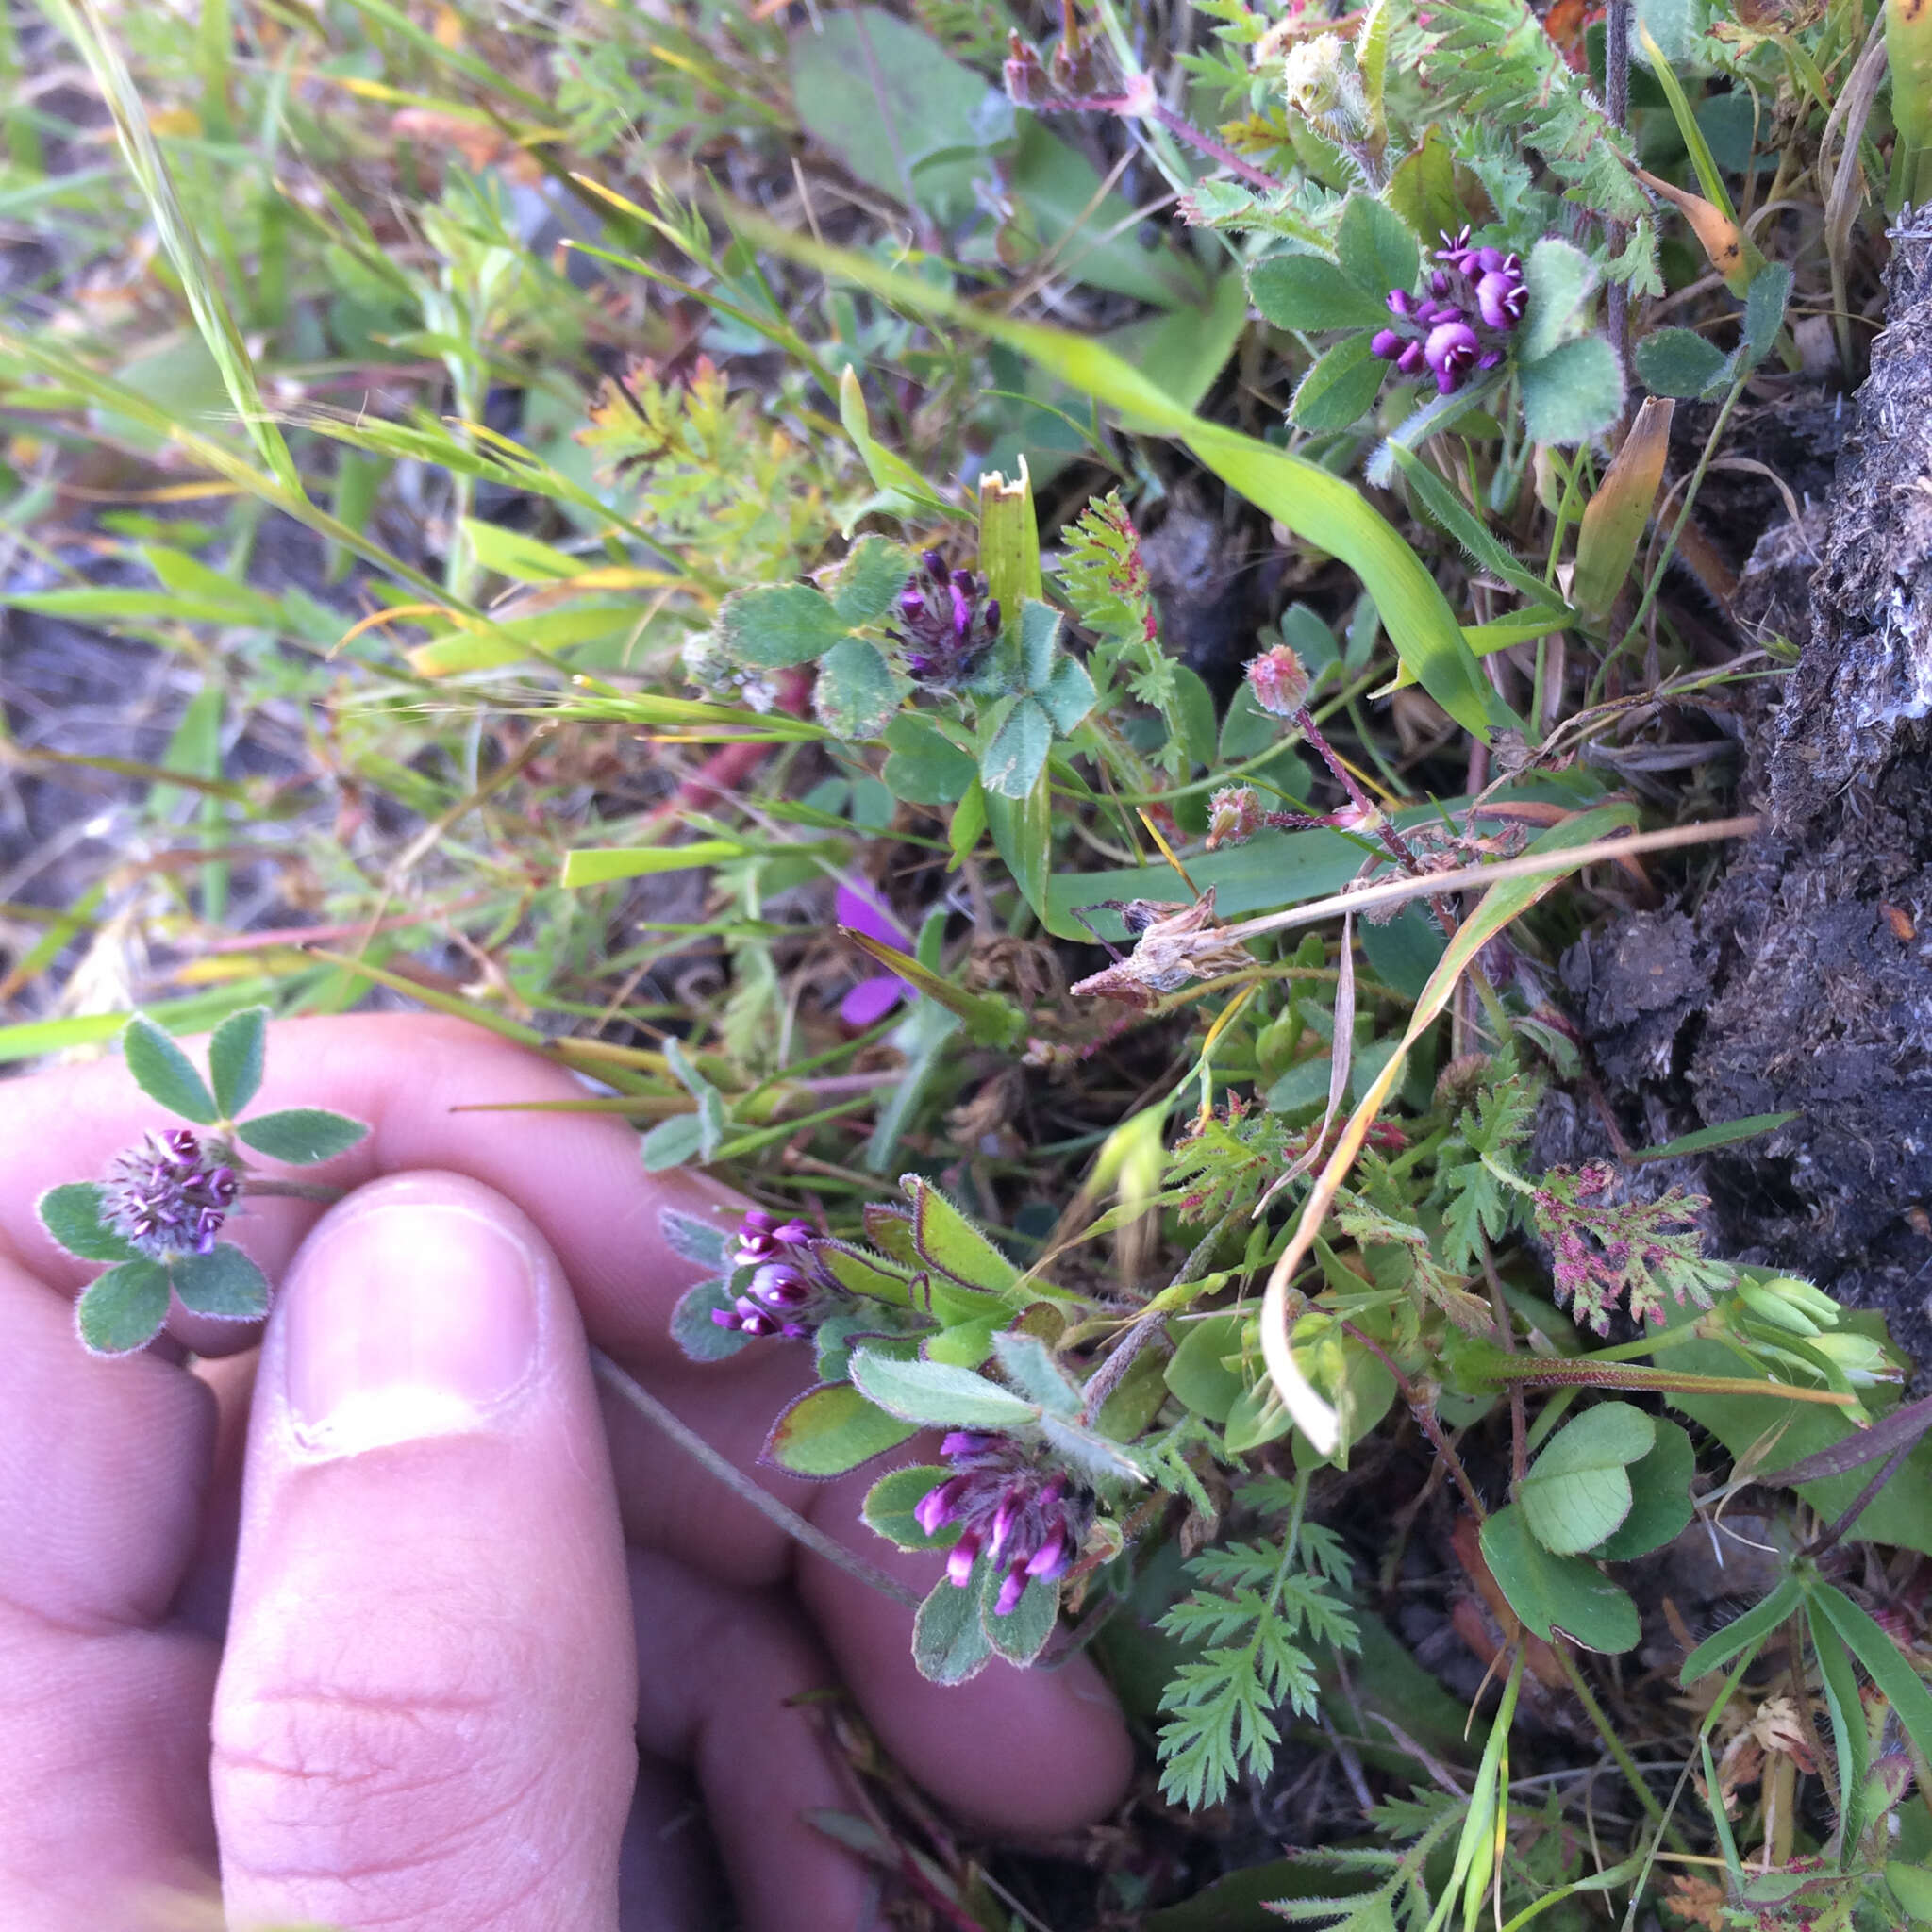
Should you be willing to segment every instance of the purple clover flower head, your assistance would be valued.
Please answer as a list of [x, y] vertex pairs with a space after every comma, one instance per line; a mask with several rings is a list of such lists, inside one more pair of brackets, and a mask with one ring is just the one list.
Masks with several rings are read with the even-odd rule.
[[1458, 387], [1481, 352], [1481, 344], [1473, 327], [1458, 316], [1457, 320], [1441, 322], [1433, 327], [1424, 346], [1424, 358], [1436, 376], [1439, 391], [1447, 395]]
[[142, 1144], [117, 1156], [105, 1185], [102, 1206], [104, 1221], [141, 1254], [162, 1261], [183, 1254], [208, 1255], [241, 1191], [240, 1176], [221, 1158], [226, 1149], [184, 1128], [164, 1134], [149, 1133]]
[[988, 597], [985, 580], [963, 569], [949, 572], [940, 552], [929, 549], [922, 554], [921, 567], [898, 597], [899, 625], [890, 632], [900, 647], [907, 674], [927, 688], [951, 689], [969, 677], [999, 635], [1002, 619], [998, 601]]
[[929, 1536], [955, 1523], [962, 1531], [948, 1556], [946, 1575], [955, 1586], [965, 1587], [981, 1554], [1004, 1573], [993, 1613], [1005, 1617], [1015, 1609], [1030, 1581], [1058, 1579], [1072, 1566], [1091, 1520], [1091, 1499], [1072, 1491], [1067, 1474], [1044, 1466], [1033, 1452], [1013, 1440], [983, 1431], [964, 1430], [950, 1433], [941, 1445], [953, 1472], [915, 1505], [914, 1518]]
[[1375, 332], [1371, 341], [1372, 354], [1380, 359], [1392, 361], [1399, 358], [1408, 339], [1393, 329], [1383, 329]]
[[818, 1235], [809, 1224], [796, 1218], [781, 1221], [766, 1209], [751, 1208], [740, 1227], [734, 1260], [737, 1267], [752, 1269], [750, 1280], [728, 1309], [712, 1309], [712, 1319], [718, 1325], [752, 1338], [777, 1336], [794, 1340], [809, 1337], [842, 1298], [839, 1289], [816, 1259]]
[[[907, 954], [913, 952], [914, 941], [874, 895], [841, 883], [836, 896], [836, 922]], [[918, 989], [894, 974], [881, 973], [863, 979], [847, 992], [840, 1006], [840, 1018], [847, 1024], [862, 1030], [881, 1021], [900, 1001], [919, 998]]]

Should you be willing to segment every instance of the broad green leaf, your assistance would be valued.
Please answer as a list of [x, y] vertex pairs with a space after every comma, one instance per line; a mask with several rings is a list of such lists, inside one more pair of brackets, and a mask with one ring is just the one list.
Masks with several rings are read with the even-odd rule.
[[1017, 800], [991, 791], [976, 776], [955, 815], [950, 837], [956, 858], [970, 850], [979, 836], [973, 820], [977, 817], [1028, 906], [1046, 923], [1049, 864], [1051, 859], [1051, 798], [1048, 774], [1042, 770], [1028, 793]]
[[678, 1257], [701, 1268], [723, 1273], [729, 1272], [736, 1230], [716, 1221], [708, 1220], [677, 1208], [663, 1207], [658, 1209], [658, 1228], [666, 1245]]
[[1313, 462], [1182, 410], [1135, 368], [1092, 340], [970, 305], [952, 292], [854, 252], [824, 246], [734, 203], [730, 213], [739, 231], [783, 256], [857, 283], [916, 314], [967, 327], [1020, 352], [1066, 385], [1117, 410], [1144, 417], [1189, 447], [1206, 467], [1269, 516], [1353, 567], [1374, 597], [1397, 655], [1447, 713], [1486, 743], [1493, 709], [1500, 719], [1501, 707], [1459, 629], [1445, 598], [1424, 562], [1357, 489]]
[[1027, 597], [1020, 605], [1019, 644], [1020, 659], [1018, 689], [1037, 693], [1044, 687], [1053, 673], [1061, 621], [1059, 612], [1038, 597]]
[[1416, 238], [1401, 216], [1386, 204], [1368, 194], [1353, 193], [1346, 202], [1337, 231], [1337, 253], [1343, 271], [1365, 291], [1381, 302], [1390, 290], [1412, 291], [1422, 265]]
[[1357, 422], [1375, 402], [1390, 365], [1374, 355], [1370, 335], [1358, 332], [1331, 346], [1307, 370], [1294, 392], [1291, 412], [1296, 426], [1310, 432], [1340, 431]]
[[975, 1575], [961, 1587], [942, 1578], [925, 1598], [915, 1618], [912, 1657], [922, 1675], [938, 1685], [952, 1686], [967, 1682], [991, 1659], [991, 1646], [983, 1627], [980, 1609], [977, 1571], [985, 1567], [983, 1557], [975, 1566]]
[[1653, 393], [1676, 398], [1700, 398], [1727, 379], [1732, 360], [1693, 330], [1669, 326], [1647, 335], [1636, 344], [1633, 357], [1638, 375]]
[[123, 1049], [129, 1073], [142, 1092], [160, 1106], [196, 1124], [210, 1124], [220, 1116], [205, 1081], [177, 1044], [144, 1014], [137, 1013], [128, 1021], [123, 1038]]
[[894, 716], [911, 687], [909, 681], [891, 666], [880, 647], [867, 640], [851, 636], [833, 645], [821, 660], [813, 691], [813, 708], [820, 721], [840, 738], [855, 742], [877, 739]]
[[1591, 335], [1563, 342], [1540, 359], [1519, 364], [1518, 373], [1527, 432], [1534, 441], [1564, 445], [1584, 442], [1612, 426], [1623, 408], [1623, 379], [1614, 352], [1603, 336]]
[[1241, 1312], [1210, 1316], [1183, 1325], [1181, 1343], [1165, 1368], [1166, 1386], [1186, 1407], [1211, 1422], [1225, 1425], [1234, 1406], [1249, 1385], [1229, 1360], [1240, 1360], [1242, 1345], [1242, 1332], [1249, 1318]]
[[1900, 1859], [1887, 1861], [1884, 1870], [1885, 1880], [1894, 1899], [1913, 1922], [1932, 1925], [1932, 1870], [1924, 1865], [1913, 1865]]
[[831, 603], [840, 619], [854, 627], [885, 624], [893, 614], [897, 599], [912, 575], [911, 558], [905, 548], [875, 533], [861, 535], [839, 568], [830, 589]]
[[641, 1161], [647, 1173], [665, 1172], [687, 1164], [699, 1157], [706, 1134], [705, 1124], [696, 1111], [671, 1116], [658, 1123], [641, 1140], [640, 1149]]
[[1053, 720], [1039, 701], [1029, 695], [1014, 700], [980, 757], [979, 775], [990, 795], [1015, 801], [1026, 798], [1042, 774], [1054, 733]]
[[1652, 1419], [1629, 1404], [1610, 1401], [1591, 1407], [1558, 1432], [1517, 1488], [1517, 1498], [1530, 1530], [1545, 1548], [1559, 1555], [1574, 1554], [1594, 1546], [1618, 1528], [1631, 1509], [1631, 1488], [1626, 1466], [1647, 1455], [1656, 1441]]
[[260, 1319], [269, 1310], [270, 1284], [255, 1262], [239, 1248], [225, 1242], [217, 1244], [208, 1255], [182, 1255], [169, 1264], [172, 1284], [184, 1307], [196, 1314], [225, 1320], [249, 1321]]
[[908, 207], [919, 207], [949, 224], [972, 211], [972, 181], [988, 169], [987, 150], [1012, 138], [1013, 107], [976, 73], [950, 58], [926, 33], [875, 7], [864, 6], [825, 12], [791, 34], [790, 95], [806, 131], [823, 152], [832, 155], [859, 180]]
[[992, 1336], [992, 1353], [1006, 1380], [1025, 1398], [1064, 1420], [1079, 1415], [1084, 1401], [1079, 1386], [1068, 1375], [1040, 1336], [1008, 1328]]
[[979, 1586], [982, 1626], [994, 1651], [1008, 1663], [1022, 1667], [1030, 1666], [1051, 1639], [1058, 1621], [1060, 1591], [1059, 1581], [1030, 1580], [1013, 1608], [1002, 1617], [994, 1607], [1004, 1578], [1004, 1572], [995, 1565], [981, 1563], [987, 1574]]
[[[1214, 761], [1218, 743], [1213, 695], [1198, 674], [1185, 665], [1175, 664], [1172, 669], [1174, 695], [1172, 724], [1191, 763], [1209, 767]], [[1251, 689], [1244, 679], [1240, 690], [1248, 692]]]
[[1537, 242], [1524, 263], [1524, 278], [1528, 293], [1528, 307], [1520, 330], [1517, 351], [1522, 363], [1538, 361], [1570, 339], [1583, 325], [1583, 308], [1595, 287], [1596, 272], [1589, 258], [1574, 244], [1552, 236]]
[[[1072, 734], [1091, 712], [1098, 696], [1091, 676], [1079, 660], [1062, 654], [1056, 659], [1045, 682], [1032, 694], [1050, 718], [1056, 730], [1062, 735]], [[1186, 667], [1177, 667], [1177, 675], [1186, 675]], [[1211, 702], [1209, 710], [1211, 748]]]
[[734, 592], [721, 605], [713, 631], [721, 647], [735, 663], [761, 669], [780, 668], [818, 658], [849, 634], [851, 626], [841, 618], [830, 600], [814, 587], [798, 582], [753, 587]]
[[890, 750], [881, 775], [893, 796], [909, 803], [932, 805], [955, 803], [962, 797], [977, 773], [973, 756], [956, 745], [924, 718], [908, 711], [891, 721], [883, 737]]
[[1755, 364], [1771, 352], [1782, 325], [1793, 283], [1793, 270], [1786, 263], [1772, 263], [1758, 269], [1752, 278], [1746, 296], [1743, 325], [1743, 342], [1748, 361]]
[[913, 1513], [918, 1505], [932, 1490], [948, 1480], [955, 1472], [945, 1466], [913, 1465], [890, 1472], [874, 1483], [861, 1505], [861, 1516], [871, 1529], [904, 1551], [916, 1552], [949, 1547], [961, 1534], [958, 1524], [944, 1524], [936, 1535], [929, 1535], [919, 1524]]
[[1700, 1643], [1684, 1662], [1678, 1680], [1686, 1689], [1715, 1670], [1726, 1667], [1747, 1650], [1764, 1642], [1802, 1601], [1806, 1591], [1797, 1577], [1787, 1575], [1764, 1599]]
[[1489, 1516], [1479, 1537], [1483, 1554], [1500, 1589], [1524, 1625], [1546, 1641], [1567, 1634], [1585, 1648], [1606, 1654], [1620, 1654], [1635, 1647], [1641, 1632], [1635, 1603], [1624, 1589], [1605, 1578], [1590, 1562], [1578, 1557], [1555, 1555], [1541, 1545], [1531, 1531], [1520, 1505], [1509, 1505]]
[[461, 520], [461, 529], [475, 562], [485, 570], [519, 582], [531, 583], [561, 581], [575, 578], [593, 567], [587, 559], [574, 556], [526, 534], [467, 516]]
[[998, 1294], [1007, 1293], [1019, 1279], [1020, 1270], [939, 1191], [922, 1176], [908, 1174], [901, 1177], [901, 1185], [912, 1205], [912, 1240], [924, 1262], [965, 1286]]
[[258, 1005], [229, 1016], [216, 1028], [208, 1042], [208, 1061], [214, 1099], [222, 1116], [233, 1119], [253, 1100], [261, 1081], [265, 1059], [265, 1036], [270, 1009]]
[[814, 1259], [852, 1294], [900, 1307], [911, 1307], [914, 1272], [902, 1266], [896, 1259], [834, 1240], [819, 1241], [814, 1250]]
[[142, 1347], [158, 1334], [167, 1319], [170, 1301], [168, 1272], [158, 1263], [143, 1257], [125, 1261], [102, 1274], [83, 1293], [76, 1304], [75, 1318], [79, 1338], [88, 1349], [99, 1355], [123, 1355]]
[[84, 1259], [106, 1262], [125, 1261], [136, 1257], [137, 1252], [126, 1241], [105, 1224], [102, 1215], [104, 1190], [100, 1183], [80, 1182], [58, 1185], [41, 1195], [37, 1212], [45, 1230], [65, 1252]]
[[879, 1408], [906, 1423], [924, 1426], [1005, 1430], [1036, 1422], [1040, 1407], [970, 1370], [951, 1364], [916, 1359], [900, 1360], [870, 1348], [859, 1348], [853, 1355], [850, 1366], [853, 1385]]
[[701, 1281], [684, 1293], [675, 1304], [669, 1324], [670, 1334], [688, 1358], [701, 1363], [721, 1360], [738, 1353], [754, 1339], [739, 1329], [725, 1326], [712, 1319], [715, 1313], [730, 1312], [735, 1301], [727, 1282], [722, 1278]]
[[275, 1159], [300, 1165], [315, 1164], [334, 1158], [360, 1142], [369, 1131], [367, 1124], [327, 1110], [304, 1108], [258, 1115], [237, 1124], [237, 1137], [254, 1150]]
[[1006, 1319], [1003, 1308], [1000, 1313], [968, 1321], [955, 1322], [925, 1338], [921, 1343], [920, 1354], [926, 1360], [974, 1370], [983, 1366], [991, 1357], [994, 1335]]
[[881, 1411], [850, 1383], [832, 1383], [811, 1389], [789, 1405], [773, 1427], [762, 1458], [798, 1475], [824, 1479], [841, 1475], [907, 1441], [916, 1428]]
[[1687, 1431], [1670, 1419], [1646, 1417], [1655, 1429], [1655, 1441], [1650, 1452], [1627, 1468], [1632, 1501], [1630, 1510], [1619, 1527], [1590, 1552], [1599, 1559], [1624, 1560], [1643, 1556], [1672, 1541], [1688, 1525], [1695, 1510], [1690, 1489], [1695, 1471], [1694, 1450]]
[[1303, 333], [1340, 328], [1374, 328], [1387, 325], [1391, 315], [1384, 300], [1358, 285], [1336, 264], [1318, 255], [1295, 253], [1274, 256], [1255, 265], [1249, 273], [1250, 294], [1264, 319], [1277, 327]]

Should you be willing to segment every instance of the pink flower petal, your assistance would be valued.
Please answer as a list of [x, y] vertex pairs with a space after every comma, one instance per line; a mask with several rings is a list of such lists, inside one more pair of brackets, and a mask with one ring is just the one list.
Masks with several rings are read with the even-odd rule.
[[899, 1001], [912, 995], [912, 989], [893, 974], [883, 974], [861, 981], [845, 995], [840, 1007], [840, 1017], [847, 1024], [861, 1029], [874, 1024], [885, 1017]]
[[837, 891], [836, 915], [838, 923], [905, 952], [912, 951], [913, 941], [879, 900], [848, 885], [841, 884]]

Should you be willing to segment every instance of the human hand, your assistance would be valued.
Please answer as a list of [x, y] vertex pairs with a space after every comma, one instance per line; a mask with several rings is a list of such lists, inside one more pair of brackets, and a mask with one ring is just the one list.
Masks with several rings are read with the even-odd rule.
[[[717, 1922], [677, 1848], [678, 1765], [690, 1765], [750, 1932], [870, 1924], [868, 1874], [800, 1816], [850, 1802], [811, 1711], [787, 1702], [842, 1678], [887, 1749], [932, 1793], [993, 1831], [1052, 1833], [1105, 1813], [1125, 1787], [1129, 1746], [1113, 1701], [1084, 1657], [1051, 1674], [996, 1666], [958, 1690], [926, 1685], [908, 1657], [909, 1612], [809, 1553], [591, 1382], [586, 1335], [747, 1471], [782, 1404], [810, 1378], [808, 1352], [767, 1342], [703, 1369], [683, 1362], [666, 1323], [691, 1273], [661, 1242], [658, 1206], [710, 1212], [729, 1198], [700, 1176], [644, 1174], [631, 1132], [603, 1115], [451, 1111], [467, 1103], [580, 1098], [569, 1074], [477, 1029], [444, 1020], [354, 1017], [278, 1024], [262, 1105], [328, 1107], [371, 1124], [366, 1140], [322, 1173], [352, 1192], [334, 1208], [253, 1196], [225, 1229], [281, 1287], [266, 1332], [178, 1316], [155, 1351], [112, 1362], [87, 1357], [74, 1338], [70, 1302], [89, 1272], [48, 1241], [33, 1211], [45, 1188], [95, 1174], [157, 1120], [118, 1060], [8, 1084], [0, 1258], [0, 1924], [28, 1932], [147, 1932], [167, 1891], [220, 1890], [234, 1932], [299, 1921], [393, 1932], [641, 1932]], [[821, 1486], [758, 1470], [764, 1487], [918, 1590], [938, 1576], [939, 1558], [899, 1556], [860, 1527], [856, 1508], [872, 1474]]]

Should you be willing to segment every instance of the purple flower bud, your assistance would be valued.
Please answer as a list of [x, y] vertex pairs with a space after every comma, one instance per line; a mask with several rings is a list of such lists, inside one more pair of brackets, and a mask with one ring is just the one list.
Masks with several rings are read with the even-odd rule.
[[1504, 358], [1504, 352], [1499, 349], [1491, 349], [1484, 353], [1478, 359], [1475, 365], [1476, 371], [1485, 372], [1501, 364]]
[[1446, 230], [1439, 231], [1440, 238], [1443, 244], [1442, 248], [1436, 251], [1437, 258], [1445, 261], [1454, 261], [1468, 249], [1471, 240], [1471, 228], [1465, 225], [1453, 236]]
[[1413, 311], [1413, 299], [1407, 292], [1399, 289], [1391, 289], [1386, 299], [1388, 308], [1395, 316], [1407, 319]]
[[754, 1274], [750, 1292], [757, 1301], [768, 1309], [790, 1311], [801, 1307], [812, 1299], [813, 1290], [796, 1266], [787, 1261], [775, 1261], [759, 1266]]
[[1373, 355], [1384, 360], [1394, 360], [1399, 357], [1407, 339], [1392, 329], [1384, 329], [1376, 332], [1372, 339], [1371, 346]]
[[1468, 271], [1473, 275], [1486, 275], [1503, 269], [1505, 258], [1502, 251], [1492, 246], [1485, 246], [1475, 252], [1474, 266]]
[[1420, 340], [1411, 340], [1397, 359], [1397, 369], [1400, 374], [1408, 376], [1413, 376], [1420, 373], [1424, 363], [1424, 345]]
[[1490, 327], [1500, 330], [1513, 329], [1527, 308], [1528, 291], [1523, 280], [1499, 268], [1483, 275], [1476, 287], [1476, 299], [1482, 321]]
[[982, 1455], [992, 1447], [998, 1439], [990, 1432], [971, 1430], [950, 1431], [942, 1440], [940, 1452], [949, 1459]]
[[1432, 329], [1424, 346], [1424, 360], [1441, 381], [1444, 375], [1450, 376], [1452, 389], [1474, 361], [1482, 347], [1474, 330], [1459, 315], [1456, 320], [1442, 322]]
[[947, 1574], [949, 1581], [956, 1586], [962, 1587], [969, 1581], [983, 1541], [981, 1534], [977, 1530], [969, 1528], [949, 1553], [947, 1560]]
[[1025, 1566], [1017, 1560], [1008, 1570], [1003, 1581], [994, 1605], [994, 1614], [1001, 1616], [1009, 1615], [1016, 1608], [1024, 1594], [1028, 1580]]
[[955, 1476], [936, 1486], [924, 1496], [914, 1509], [915, 1521], [927, 1535], [936, 1535], [940, 1529], [957, 1519], [960, 1501], [971, 1485], [966, 1476]]
[[1028, 1577], [1051, 1580], [1062, 1574], [1070, 1566], [1070, 1554], [1064, 1531], [1056, 1531], [1027, 1561], [1024, 1571]]
[[1429, 278], [1429, 284], [1432, 294], [1438, 298], [1447, 297], [1451, 292], [1453, 285], [1449, 275], [1440, 269], [1432, 272]]

